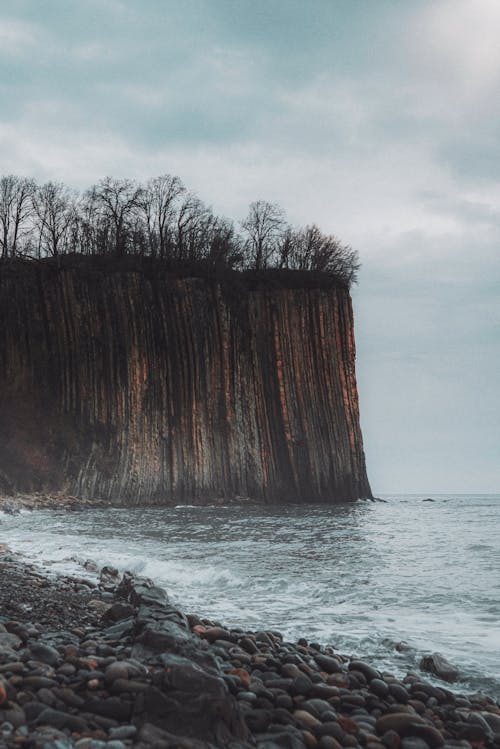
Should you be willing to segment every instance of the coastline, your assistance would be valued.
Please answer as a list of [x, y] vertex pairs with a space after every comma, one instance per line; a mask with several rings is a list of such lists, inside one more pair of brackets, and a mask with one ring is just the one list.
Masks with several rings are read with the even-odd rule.
[[111, 506], [102, 500], [86, 500], [59, 492], [32, 492], [30, 493], [17, 493], [10, 495], [0, 494], [0, 512], [4, 512], [8, 514], [16, 514], [26, 510], [45, 509], [78, 509], [86, 507], [100, 507]]
[[493, 749], [500, 747], [500, 706], [485, 695], [460, 695], [429, 683], [422, 674], [411, 674], [402, 681], [381, 673], [371, 665], [302, 639], [295, 644], [284, 642], [279, 632], [249, 632], [180, 612], [170, 604], [167, 594], [147, 579], [126, 574], [121, 578], [110, 568], [103, 568], [95, 582], [76, 577], [49, 577], [25, 560], [0, 546], [0, 746], [94, 749], [125, 749], [130, 746], [199, 749], [217, 747], [273, 749], [277, 747], [333, 749], [422, 749], [483, 747]]

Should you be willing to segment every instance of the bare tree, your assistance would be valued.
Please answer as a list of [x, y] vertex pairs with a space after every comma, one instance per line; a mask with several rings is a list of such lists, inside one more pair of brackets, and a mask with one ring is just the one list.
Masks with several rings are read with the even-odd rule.
[[203, 255], [203, 230], [213, 219], [211, 212], [203, 203], [201, 200], [191, 193], [187, 193], [178, 208], [176, 216], [175, 255], [178, 260], [193, 260], [200, 259]]
[[76, 219], [76, 194], [62, 183], [49, 182], [36, 189], [33, 195], [34, 221], [38, 237], [38, 256], [45, 254], [55, 257], [68, 250], [71, 229]]
[[278, 245], [277, 264], [280, 269], [288, 269], [293, 267], [294, 259], [297, 253], [297, 246], [300, 241], [300, 232], [294, 230], [291, 226], [287, 226], [283, 232]]
[[109, 222], [102, 220], [103, 214], [100, 203], [97, 199], [94, 188], [90, 188], [79, 199], [77, 206], [78, 218], [78, 244], [79, 250], [82, 254], [91, 255], [102, 254], [102, 249], [107, 246], [107, 236], [103, 236], [103, 225], [109, 227]]
[[120, 257], [126, 254], [130, 230], [134, 215], [140, 207], [143, 193], [143, 189], [132, 180], [106, 177], [91, 189], [90, 198], [100, 207], [105, 218], [109, 219], [113, 232], [114, 253]]
[[12, 175], [0, 177], [0, 246], [2, 258], [12, 257], [18, 254], [22, 237], [32, 214], [32, 204], [31, 199], [36, 185], [33, 180]]
[[177, 203], [181, 195], [187, 191], [178, 177], [165, 174], [149, 180], [141, 196], [140, 207], [144, 215], [146, 223], [150, 253], [155, 256], [165, 257], [171, 249], [172, 241], [172, 233]]
[[274, 254], [278, 252], [281, 239], [285, 230], [285, 219], [283, 210], [278, 205], [262, 200], [251, 203], [247, 217], [240, 223], [244, 231], [246, 247], [253, 267], [257, 269], [266, 268]]
[[227, 267], [232, 268], [242, 265], [244, 257], [243, 252], [243, 243], [241, 238], [236, 234], [234, 224], [226, 219], [222, 218], [216, 218], [211, 228], [211, 231], [208, 237], [207, 258], [217, 268]]
[[357, 252], [334, 236], [325, 234], [314, 224], [297, 230], [286, 223], [283, 210], [276, 204], [261, 200], [251, 203], [247, 217], [241, 222], [242, 234], [237, 233], [232, 222], [217, 216], [193, 193], [188, 192], [178, 177], [164, 174], [149, 180], [145, 187], [127, 179], [104, 178], [80, 197], [61, 183], [50, 181], [38, 188], [33, 180], [10, 175], [0, 177], [0, 260], [22, 254], [35, 257], [54, 256], [70, 251], [86, 254], [114, 254], [120, 257], [130, 252], [183, 262], [205, 261], [215, 270], [249, 267], [260, 270], [270, 267], [328, 274], [334, 280], [349, 287], [356, 281], [360, 265]]
[[329, 274], [348, 286], [356, 281], [360, 265], [357, 252], [348, 245], [344, 245], [336, 236], [323, 234], [315, 224], [298, 231], [291, 230], [290, 250], [287, 254], [288, 267], [304, 271], [315, 271]]

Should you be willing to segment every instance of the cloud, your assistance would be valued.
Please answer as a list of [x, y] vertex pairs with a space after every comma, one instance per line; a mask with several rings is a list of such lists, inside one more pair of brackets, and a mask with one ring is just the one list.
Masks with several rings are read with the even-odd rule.
[[17, 58], [29, 54], [32, 47], [36, 44], [40, 34], [40, 30], [34, 24], [14, 18], [1, 17], [0, 20], [0, 58], [5, 57]]
[[[257, 0], [248, 6], [228, 0], [189, 0], [176, 4], [153, 0], [140, 6], [128, 0], [53, 1], [42, 9], [38, 0], [25, 0], [0, 21], [0, 95], [4, 103], [0, 118], [0, 153], [3, 171], [57, 179], [82, 189], [106, 174], [142, 179], [164, 172], [176, 173], [219, 213], [238, 219], [244, 216], [249, 202], [260, 197], [282, 203], [292, 224], [316, 223], [359, 249], [363, 265], [360, 288], [355, 290], [361, 403], [369, 463], [376, 489], [423, 487], [420, 476], [444, 489], [455, 473], [469, 482], [466, 488], [494, 488], [495, 463], [482, 458], [498, 435], [499, 396], [495, 375], [500, 364], [496, 335], [499, 319], [500, 186], [498, 181], [500, 97], [500, 6], [496, 0], [421, 0], [335, 3], [319, 0], [307, 7], [298, 0]], [[465, 467], [469, 455], [478, 468], [461, 472], [454, 464], [458, 456]]]
[[500, 46], [498, 42], [500, 30], [500, 6], [496, 0], [441, 0], [428, 5], [416, 21], [413, 31], [415, 44], [420, 51], [425, 50], [425, 63], [420, 53], [418, 57], [419, 67], [424, 69], [428, 76], [452, 89], [453, 94], [461, 97], [467, 102], [485, 97], [487, 103], [493, 90], [497, 90], [500, 83]]

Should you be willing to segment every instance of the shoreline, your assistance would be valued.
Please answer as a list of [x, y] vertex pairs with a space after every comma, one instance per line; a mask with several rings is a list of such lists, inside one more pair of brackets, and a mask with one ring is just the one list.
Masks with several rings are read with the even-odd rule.
[[112, 568], [104, 567], [97, 582], [72, 576], [49, 577], [21, 557], [0, 546], [0, 747], [20, 746], [53, 749], [125, 749], [129, 746], [192, 749], [213, 747], [273, 749], [277, 747], [333, 749], [437, 749], [443, 745], [451, 749], [500, 749], [500, 705], [485, 695], [461, 695], [427, 682], [423, 674], [411, 674], [401, 681], [365, 663], [303, 639], [289, 644], [275, 631], [251, 632], [179, 612], [169, 601], [167, 594], [147, 579], [125, 573], [122, 579]]
[[[101, 508], [130, 509], [150, 509], [173, 508], [181, 506], [191, 507], [236, 506], [246, 506], [250, 505], [274, 507], [285, 506], [338, 506], [342, 504], [353, 505], [358, 502], [387, 503], [386, 499], [379, 497], [361, 497], [343, 502], [319, 503], [312, 503], [292, 502], [288, 503], [278, 502], [268, 502], [250, 497], [216, 498], [209, 502], [195, 504], [191, 503], [186, 504], [177, 502], [163, 503], [116, 504], [102, 499], [84, 499], [60, 492], [33, 492], [29, 493], [17, 493], [12, 495], [0, 494], [0, 511], [9, 514], [17, 514], [21, 512], [44, 509], [50, 510], [57, 509], [72, 511], [89, 508], [97, 509]], [[422, 501], [435, 501], [427, 499]]]

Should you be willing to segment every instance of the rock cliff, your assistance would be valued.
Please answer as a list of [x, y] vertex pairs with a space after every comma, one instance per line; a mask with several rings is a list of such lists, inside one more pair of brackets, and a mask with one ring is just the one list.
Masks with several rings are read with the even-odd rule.
[[347, 289], [248, 283], [243, 277], [235, 288], [211, 279], [122, 269], [100, 269], [89, 263], [81, 267], [59, 267], [56, 263], [41, 262], [0, 267], [0, 491], [61, 491], [84, 498], [104, 499], [120, 504], [225, 501], [238, 497], [287, 502], [333, 502], [371, 496], [366, 471], [359, 420], [351, 299]]

